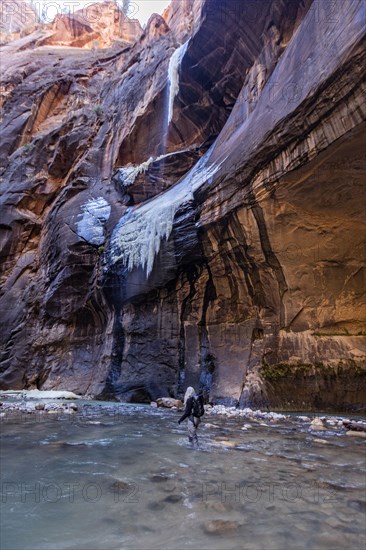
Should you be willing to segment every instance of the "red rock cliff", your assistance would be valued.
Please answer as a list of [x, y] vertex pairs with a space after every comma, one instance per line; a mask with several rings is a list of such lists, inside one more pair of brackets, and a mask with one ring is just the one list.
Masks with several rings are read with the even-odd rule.
[[86, 23], [75, 17], [60, 16], [52, 25], [3, 44], [2, 110], [1, 239], [2, 315], [0, 377], [2, 388], [60, 388], [135, 401], [148, 401], [162, 395], [179, 395], [187, 384], [202, 385], [212, 400], [258, 406], [268, 405], [284, 408], [362, 408], [364, 404], [365, 344], [363, 263], [364, 177], [364, 5], [362, 1], [263, 0], [249, 3], [228, 0], [174, 1], [163, 17], [154, 14], [143, 32], [134, 24], [116, 41], [121, 16], [108, 5], [100, 22]]

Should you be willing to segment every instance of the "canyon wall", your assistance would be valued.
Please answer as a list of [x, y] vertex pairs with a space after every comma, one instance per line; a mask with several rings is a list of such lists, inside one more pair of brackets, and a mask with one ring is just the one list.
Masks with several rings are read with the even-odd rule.
[[[264, 0], [260, 2], [227, 0], [174, 0], [163, 16], [153, 15], [144, 29], [128, 21], [110, 4], [96, 5], [90, 18], [78, 14], [5, 41], [1, 47], [3, 75], [1, 84], [2, 124], [0, 200], [1, 286], [0, 384], [2, 388], [68, 389], [102, 398], [148, 402], [162, 395], [181, 396], [187, 384], [202, 388], [210, 401], [251, 406], [290, 409], [365, 409], [365, 311], [364, 307], [365, 120], [365, 6], [361, 0]], [[57, 34], [61, 24], [70, 31]]]

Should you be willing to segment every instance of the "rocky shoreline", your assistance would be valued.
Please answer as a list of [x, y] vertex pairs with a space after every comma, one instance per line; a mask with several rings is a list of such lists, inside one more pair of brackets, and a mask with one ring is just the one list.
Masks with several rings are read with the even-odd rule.
[[[122, 403], [100, 408], [100, 401], [95, 401], [88, 399], [89, 403], [76, 403], [75, 400], [87, 400], [87, 398], [68, 392], [45, 392], [37, 391], [7, 392], [1, 392], [0, 401], [0, 421], [11, 417], [34, 416], [44, 418], [53, 415], [82, 415], [92, 413], [93, 416], [118, 411], [127, 404]], [[270, 411], [255, 410], [250, 408], [241, 409], [222, 405], [205, 405], [205, 422], [207, 426], [209, 417], [221, 416], [231, 419], [237, 418], [245, 421], [241, 429], [245, 431], [254, 428], [256, 424], [267, 427], [291, 420], [300, 423], [301, 427], [306, 428], [311, 432], [322, 432], [333, 431], [351, 436], [366, 437], [366, 420], [352, 420], [347, 417], [340, 415], [291, 414], [286, 414]], [[182, 401], [166, 398], [162, 398], [150, 404], [154, 409], [163, 408], [175, 413], [182, 409]], [[7, 401], [8, 397], [18, 398], [18, 400]]]
[[[217, 415], [222, 415], [229, 418], [244, 418], [259, 421], [261, 425], [269, 426], [273, 423], [280, 421], [285, 421], [291, 418], [301, 422], [303, 425], [308, 426], [309, 431], [316, 432], [321, 432], [329, 430], [340, 430], [348, 435], [357, 435], [361, 437], [366, 437], [366, 421], [360, 420], [352, 421], [348, 418], [340, 416], [332, 416], [328, 415], [316, 416], [311, 417], [306, 415], [300, 415], [296, 416], [272, 412], [264, 412], [260, 410], [253, 410], [249, 408], [237, 409], [234, 407], [226, 407], [222, 405], [216, 405], [207, 411], [208, 414]], [[252, 425], [245, 424], [242, 429], [249, 429]]]

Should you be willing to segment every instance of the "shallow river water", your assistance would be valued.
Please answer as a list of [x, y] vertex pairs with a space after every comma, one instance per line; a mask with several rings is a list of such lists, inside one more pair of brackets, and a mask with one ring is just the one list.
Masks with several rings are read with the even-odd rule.
[[[103, 404], [84, 405], [82, 411], [69, 416], [56, 414], [2, 419], [1, 454], [2, 493], [1, 528], [1, 550], [87, 550], [221, 549], [276, 550], [361, 549], [365, 548], [365, 439], [349, 437], [335, 429], [317, 433], [309, 433], [308, 426], [294, 417], [271, 423], [209, 415], [200, 428], [200, 450], [192, 450], [186, 440], [185, 426], [176, 424], [180, 414], [144, 406]], [[243, 430], [243, 423], [252, 425]]]

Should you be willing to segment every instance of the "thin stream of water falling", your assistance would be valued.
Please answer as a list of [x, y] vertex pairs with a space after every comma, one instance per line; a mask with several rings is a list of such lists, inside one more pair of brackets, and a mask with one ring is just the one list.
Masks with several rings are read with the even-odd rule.
[[168, 72], [169, 88], [168, 118], [168, 126], [171, 121], [173, 117], [173, 113], [174, 101], [179, 91], [179, 71], [182, 60], [186, 52], [188, 45], [189, 41], [188, 41], [175, 50], [170, 60]]
[[163, 115], [162, 128], [162, 143], [160, 152], [161, 156], [167, 153], [167, 149], [169, 126], [173, 118], [174, 106], [174, 101], [179, 91], [179, 71], [181, 63], [187, 49], [189, 41], [188, 41], [176, 49], [173, 53], [170, 59], [168, 69], [168, 82], [165, 91]]

